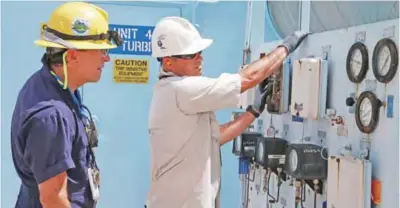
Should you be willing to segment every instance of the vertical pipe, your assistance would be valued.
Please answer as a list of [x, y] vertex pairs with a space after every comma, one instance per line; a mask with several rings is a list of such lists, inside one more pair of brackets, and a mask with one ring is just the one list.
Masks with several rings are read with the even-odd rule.
[[299, 10], [300, 8], [299, 15], [300, 20], [299, 25], [299, 29], [305, 32], [310, 32], [310, 23], [311, 5], [311, 1], [309, 0], [302, 0], [300, 4]]
[[245, 28], [245, 41], [244, 46], [245, 50], [250, 48], [251, 32], [252, 13], [252, 1], [250, 1], [248, 0], [247, 7], [246, 23]]

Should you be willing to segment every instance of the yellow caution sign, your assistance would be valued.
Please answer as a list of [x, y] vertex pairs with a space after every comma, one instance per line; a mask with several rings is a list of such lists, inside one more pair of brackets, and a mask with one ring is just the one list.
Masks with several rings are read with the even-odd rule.
[[115, 59], [114, 61], [113, 74], [113, 78], [114, 82], [119, 83], [133, 83], [144, 84], [148, 83], [149, 77], [149, 62], [148, 60], [138, 59]]

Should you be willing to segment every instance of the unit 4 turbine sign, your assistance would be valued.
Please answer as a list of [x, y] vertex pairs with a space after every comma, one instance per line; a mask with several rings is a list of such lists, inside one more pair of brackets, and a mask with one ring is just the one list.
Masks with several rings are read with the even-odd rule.
[[110, 24], [109, 26], [110, 30], [117, 31], [121, 38], [124, 40], [122, 45], [116, 48], [109, 51], [110, 54], [116, 54], [139, 55], [151, 55], [151, 39], [152, 33], [154, 29], [154, 26], [142, 26], [120, 25]]

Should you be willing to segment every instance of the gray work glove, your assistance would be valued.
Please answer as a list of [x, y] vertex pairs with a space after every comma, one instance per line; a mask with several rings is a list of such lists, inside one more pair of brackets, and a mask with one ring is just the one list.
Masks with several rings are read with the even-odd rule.
[[310, 33], [308, 33], [301, 31], [295, 31], [294, 33], [286, 37], [281, 45], [277, 46], [279, 47], [282, 46], [286, 48], [289, 54], [296, 50], [296, 49], [302, 42]]
[[246, 110], [246, 111], [252, 113], [257, 119], [261, 113], [264, 111], [267, 101], [267, 96], [271, 94], [272, 92], [272, 84], [267, 84], [262, 92], [260, 96], [260, 98], [255, 100], [253, 105], [249, 105]]

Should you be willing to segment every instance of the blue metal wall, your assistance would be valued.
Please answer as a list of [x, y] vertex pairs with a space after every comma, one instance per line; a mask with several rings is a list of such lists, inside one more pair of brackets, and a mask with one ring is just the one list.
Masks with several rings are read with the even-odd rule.
[[[149, 150], [147, 135], [147, 122], [148, 106], [151, 96], [151, 88], [155, 81], [158, 70], [157, 62], [150, 57], [143, 56], [112, 55], [111, 58], [140, 58], [149, 59], [151, 68], [149, 84], [144, 85], [126, 84], [114, 84], [112, 78], [112, 62], [106, 64], [101, 81], [96, 84], [87, 85], [83, 89], [83, 99], [97, 119], [100, 133], [100, 145], [97, 150], [98, 158], [102, 172], [102, 189], [100, 207], [142, 207], [148, 190], [150, 165]], [[44, 50], [32, 44], [39, 36], [39, 23], [47, 20], [52, 10], [62, 2], [1, 2], [1, 27], [2, 31], [1, 40], [2, 44], [1, 63], [1, 198], [1, 207], [13, 207], [18, 193], [20, 182], [15, 172], [12, 162], [10, 148], [10, 121], [17, 94], [26, 79], [41, 66], [40, 59]], [[246, 2], [222, 2], [214, 4], [199, 3], [193, 10], [194, 2], [135, 2], [97, 2], [109, 12], [110, 23], [115, 24], [142, 25], [154, 25], [162, 16], [173, 15], [180, 15], [194, 20], [199, 24], [201, 33], [208, 37], [214, 38], [215, 42], [204, 54], [204, 75], [215, 77], [224, 72], [236, 72], [242, 60], [246, 7]], [[222, 148], [223, 165], [222, 174], [222, 207], [238, 207], [240, 192], [237, 177], [237, 162], [230, 152], [232, 147], [230, 143]], [[228, 109], [217, 113], [217, 118], [221, 123], [226, 122], [230, 119], [230, 110]]]

